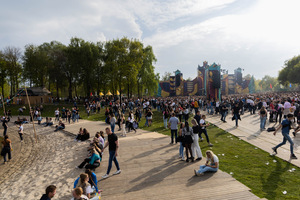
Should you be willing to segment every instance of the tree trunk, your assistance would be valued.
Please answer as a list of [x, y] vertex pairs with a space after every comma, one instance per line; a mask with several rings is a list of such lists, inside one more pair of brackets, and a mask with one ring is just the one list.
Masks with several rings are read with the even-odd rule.
[[68, 90], [69, 96], [68, 94], [69, 97], [67, 98], [72, 99], [72, 81], [70, 77], [69, 79], [69, 86]]

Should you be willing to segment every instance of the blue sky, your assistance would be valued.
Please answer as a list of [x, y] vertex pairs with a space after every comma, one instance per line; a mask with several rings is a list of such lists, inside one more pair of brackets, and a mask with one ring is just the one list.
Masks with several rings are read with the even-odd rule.
[[235, 68], [240, 67], [244, 69], [244, 73], [254, 75], [257, 79], [267, 75], [276, 76], [286, 60], [300, 54], [300, 29], [299, 25], [300, 14], [298, 10], [300, 6], [300, 1], [294, 0], [172, 0], [109, 0], [47, 0], [18, 0], [12, 1], [0, 0], [0, 50], [7, 46], [15, 46], [23, 49], [26, 44], [34, 44], [38, 45], [55, 40], [59, 41], [67, 45], [72, 37], [78, 37], [94, 42], [126, 37], [140, 39], [144, 44], [152, 46], [158, 61], [155, 65], [156, 71], [162, 75], [166, 72], [172, 72], [177, 69], [181, 70], [185, 78], [197, 76], [196, 70], [198, 65], [204, 61], [220, 63], [222, 68], [228, 69], [231, 74]]

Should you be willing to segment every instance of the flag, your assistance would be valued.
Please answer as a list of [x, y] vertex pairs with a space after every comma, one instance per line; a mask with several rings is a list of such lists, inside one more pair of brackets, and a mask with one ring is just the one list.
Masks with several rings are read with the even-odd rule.
[[270, 82], [270, 87], [272, 90], [272, 84]]
[[290, 89], [292, 86], [290, 82], [290, 84]]
[[93, 96], [93, 93], [91, 91], [90, 96]]

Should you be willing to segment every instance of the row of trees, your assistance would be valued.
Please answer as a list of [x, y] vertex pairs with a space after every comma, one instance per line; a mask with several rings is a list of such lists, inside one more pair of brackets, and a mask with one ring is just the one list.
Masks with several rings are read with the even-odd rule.
[[299, 84], [300, 84], [300, 55], [298, 56], [296, 56], [291, 59], [286, 61], [284, 65], [284, 67], [279, 73], [278, 80], [279, 80], [281, 84], [286, 85], [290, 83]]
[[[145, 94], [152, 95], [156, 92], [159, 79], [159, 74], [155, 73], [153, 64], [157, 61], [151, 46], [144, 47], [143, 43], [137, 40], [130, 40], [124, 36], [124, 38], [103, 42], [96, 43], [85, 41], [79, 38], [72, 38], [68, 46], [56, 41], [49, 42], [38, 46], [31, 44], [25, 46], [24, 56], [20, 49], [12, 47], [5, 48], [0, 54], [0, 83], [3, 94], [4, 90], [4, 84], [8, 83], [11, 89], [10, 94], [14, 95], [21, 82], [29, 84], [31, 86], [46, 87], [50, 90], [56, 90], [57, 97], [59, 97], [59, 91], [67, 88], [69, 98], [75, 96], [84, 95], [88, 96], [92, 93], [97, 92], [97, 93], [111, 91], [114, 95], [119, 90], [120, 96], [125, 93], [130, 97], [134, 94], [140, 96]], [[84, 94], [77, 94], [80, 87]]]

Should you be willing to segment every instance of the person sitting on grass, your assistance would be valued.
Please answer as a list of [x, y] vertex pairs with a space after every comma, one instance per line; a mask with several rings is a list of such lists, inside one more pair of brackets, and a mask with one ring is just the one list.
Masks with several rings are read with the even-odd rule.
[[101, 157], [100, 156], [97, 151], [96, 151], [94, 147], [91, 151], [91, 155], [90, 157], [85, 159], [79, 166], [76, 167], [81, 169], [85, 166], [86, 169], [90, 169], [94, 170], [96, 168], [100, 166]]
[[65, 124], [60, 120], [58, 125], [56, 125], [56, 127], [54, 128], [56, 128], [54, 132], [58, 131], [59, 130], [65, 129]]
[[201, 165], [199, 169], [200, 170], [194, 170], [196, 176], [198, 176], [202, 175], [206, 172], [210, 171], [211, 172], [217, 172], [219, 167], [219, 160], [217, 156], [210, 150], [207, 150], [206, 153], [207, 160], [205, 164], [206, 165]]

